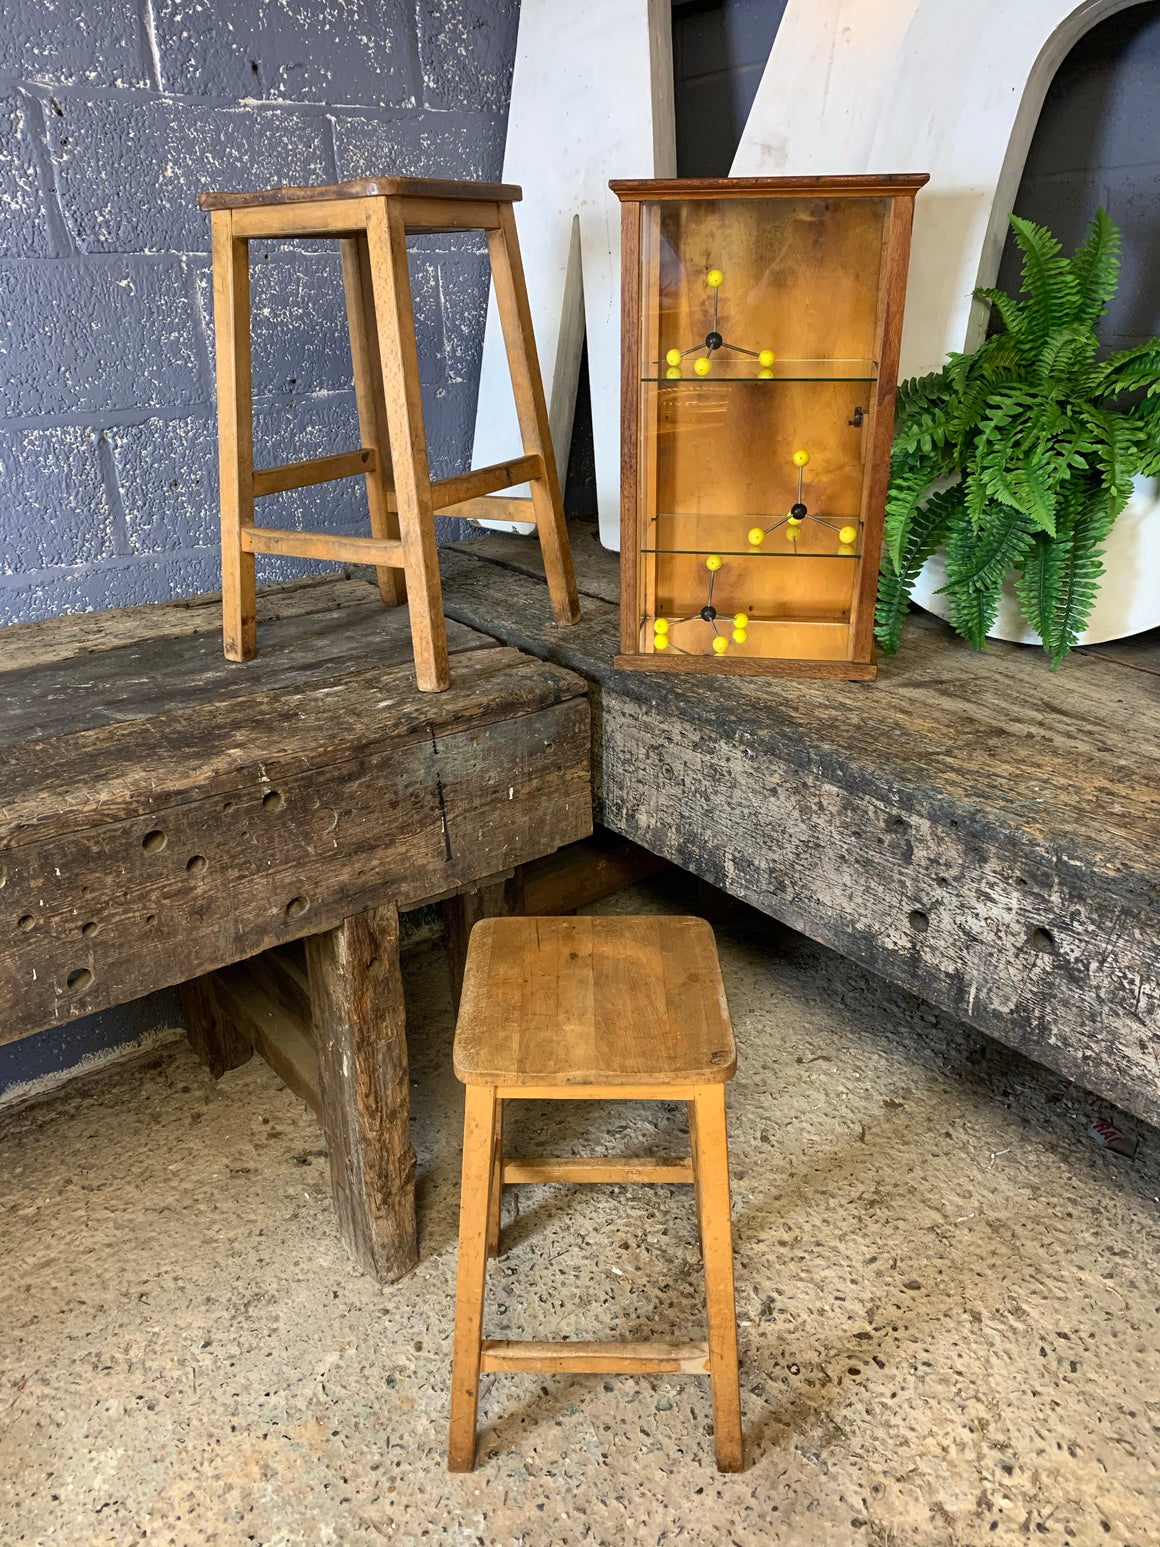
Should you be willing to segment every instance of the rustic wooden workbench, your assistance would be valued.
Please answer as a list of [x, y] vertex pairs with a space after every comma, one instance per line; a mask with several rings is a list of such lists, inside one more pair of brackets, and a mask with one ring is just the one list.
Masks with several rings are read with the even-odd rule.
[[1160, 1121], [1160, 642], [1154, 635], [1075, 653], [1055, 674], [1038, 651], [1006, 644], [975, 654], [938, 621], [921, 614], [908, 620], [902, 652], [881, 662], [877, 684], [616, 672], [618, 564], [576, 523], [571, 536], [585, 619], [569, 631], [552, 630], [533, 543], [494, 534], [444, 550], [445, 603], [450, 616], [583, 674], [590, 682], [594, 714], [594, 781], [597, 820], [1152, 1122]]
[[386, 609], [365, 581], [346, 579], [277, 589], [260, 602], [260, 655], [244, 665], [222, 660], [219, 603], [206, 599], [9, 627], [0, 645], [0, 1043], [169, 985], [180, 984], [191, 1040], [216, 1074], [260, 1051], [318, 1111], [326, 1133], [339, 1226], [359, 1261], [382, 1278], [396, 1277], [416, 1260], [404, 1014], [398, 962], [398, 909], [446, 898], [452, 945], [461, 951], [472, 919], [502, 906], [511, 869], [590, 833], [589, 712], [583, 679], [452, 623], [452, 686], [441, 694], [416, 691], [406, 610]]

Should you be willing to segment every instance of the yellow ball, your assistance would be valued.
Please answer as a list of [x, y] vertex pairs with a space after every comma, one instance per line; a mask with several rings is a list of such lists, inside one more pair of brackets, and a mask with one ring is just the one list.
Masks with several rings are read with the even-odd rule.
[[658, 634], [654, 636], [654, 650], [660, 651], [668, 648], [670, 642], [666, 634]]
[[769, 367], [773, 365], [776, 359], [775, 352], [769, 349], [761, 350], [758, 357], [760, 366]]
[[671, 380], [682, 379], [682, 373], [680, 369], [676, 367], [669, 367], [666, 371], [666, 377]]
[[675, 348], [671, 348], [666, 355], [666, 360], [669, 365], [679, 365], [682, 357], [681, 352]]
[[735, 643], [741, 644], [745, 642], [747, 638], [747, 631], [743, 628], [735, 628], [732, 633], [732, 638]]
[[735, 614], [733, 620], [735, 627], [740, 628], [745, 628], [749, 621], [747, 613], [742, 612]]
[[706, 567], [712, 572], [719, 570], [722, 566], [722, 559], [719, 555], [711, 554], [706, 559]]
[[774, 374], [772, 370], [763, 368], [758, 373], [758, 379], [773, 379]]
[[707, 357], [703, 357], [696, 360], [694, 366], [695, 373], [699, 376], [703, 377], [710, 373], [711, 367], [711, 360]]
[[719, 655], [723, 655], [726, 651], [728, 647], [728, 641], [722, 636], [718, 635], [713, 638], [712, 645], [713, 652]]
[[853, 554], [854, 550], [853, 546], [844, 544], [839, 546], [838, 550], [838, 554], [842, 556], [848, 556]]
[[849, 525], [842, 527], [839, 533], [839, 540], [841, 544], [846, 545], [854, 544], [857, 534], [856, 528]]
[[764, 530], [760, 528], [754, 527], [747, 533], [747, 540], [750, 545], [755, 547], [759, 546], [763, 543], [765, 534]]
[[707, 275], [707, 282], [710, 287], [717, 288], [721, 286], [724, 277], [722, 272], [718, 269], [711, 269]]
[[664, 634], [668, 632], [669, 628], [669, 621], [663, 617], [657, 617], [654, 621], [653, 627], [656, 634]]
[[796, 541], [800, 533], [801, 522], [794, 524], [787, 524], [786, 536], [791, 541]]
[[810, 454], [805, 450], [797, 450], [793, 455], [793, 461], [794, 465], [800, 468], [808, 464], [810, 460]]
[[787, 518], [787, 525], [792, 529], [800, 528], [803, 523], [803, 518], [788, 515]]

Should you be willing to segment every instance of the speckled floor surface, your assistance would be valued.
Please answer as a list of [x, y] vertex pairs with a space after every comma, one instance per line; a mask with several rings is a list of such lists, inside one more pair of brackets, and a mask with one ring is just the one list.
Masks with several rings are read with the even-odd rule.
[[[771, 929], [718, 931], [741, 1057], [730, 1099], [747, 1472], [728, 1478], [713, 1471], [706, 1380], [485, 1376], [477, 1473], [453, 1477], [444, 1470], [462, 1095], [450, 1072], [451, 1023], [443, 952], [430, 946], [410, 958], [408, 989], [423, 1261], [407, 1280], [382, 1290], [351, 1267], [332, 1230], [325, 1155], [314, 1119], [257, 1059], [213, 1085], [184, 1044], [85, 1079], [43, 1101], [0, 1115], [3, 1254], [0, 1264], [0, 1536], [3, 1543], [341, 1544], [756, 1544], [1149, 1543], [1159, 1541], [1160, 1143], [1146, 1128], [1134, 1162], [1097, 1150], [1084, 1131], [1100, 1104], [804, 940]], [[488, 1291], [491, 1336], [701, 1335], [701, 1290], [690, 1192], [665, 1188], [524, 1188]], [[523, 1110], [510, 1124], [523, 1149], [664, 1152], [684, 1136], [681, 1112], [577, 1107]], [[599, 911], [674, 911], [684, 900], [660, 887], [611, 898]]]

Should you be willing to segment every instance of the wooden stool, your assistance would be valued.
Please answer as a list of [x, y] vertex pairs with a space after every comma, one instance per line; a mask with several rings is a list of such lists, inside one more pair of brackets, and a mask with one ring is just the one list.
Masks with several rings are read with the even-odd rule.
[[[701, 919], [685, 917], [486, 918], [471, 933], [454, 1048], [454, 1070], [466, 1087], [466, 1101], [448, 1468], [468, 1472], [474, 1464], [478, 1386], [480, 1371], [559, 1371], [602, 1373], [710, 1373], [718, 1469], [740, 1470], [742, 1457], [724, 1088], [736, 1069], [736, 1051], [711, 927]], [[707, 1287], [708, 1342], [566, 1342], [494, 1341], [481, 1338], [486, 1260], [497, 1253], [502, 1183], [605, 1182], [693, 1182]], [[663, 1159], [513, 1159], [503, 1156], [502, 1104], [515, 1099], [685, 1100], [688, 1104], [692, 1156]]]
[[[249, 193], [202, 193], [198, 205], [212, 214], [221, 502], [224, 650], [230, 660], [249, 660], [256, 652], [254, 554], [267, 553], [376, 565], [381, 595], [389, 606], [408, 599], [418, 687], [425, 690], [444, 690], [450, 681], [433, 512], [535, 521], [557, 624], [577, 622], [580, 611], [512, 207], [523, 194], [518, 186], [404, 178], [369, 178], [328, 186]], [[340, 239], [361, 443], [354, 451], [258, 470], [253, 465], [248, 241], [254, 238], [290, 239], [303, 237]], [[405, 240], [408, 233], [485, 231], [522, 439], [523, 456], [436, 482], [430, 482], [421, 402], [419, 368]], [[365, 476], [372, 537], [351, 537], [254, 527], [255, 498], [350, 476]], [[528, 481], [532, 499], [485, 501], [482, 497]]]

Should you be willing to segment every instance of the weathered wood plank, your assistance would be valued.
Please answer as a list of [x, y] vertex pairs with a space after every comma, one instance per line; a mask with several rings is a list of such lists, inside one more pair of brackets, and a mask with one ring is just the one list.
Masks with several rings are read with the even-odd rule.
[[239, 1034], [247, 1039], [285, 1084], [321, 1118], [324, 1112], [320, 1088], [318, 1058], [310, 1025], [273, 999], [251, 970], [251, 963], [243, 962], [232, 965], [213, 975], [214, 992], [224, 1014], [231, 1019]]
[[[17, 671], [74, 657], [91, 655], [144, 640], [191, 637], [206, 632], [221, 636], [221, 593], [206, 593], [161, 604], [152, 603], [100, 612], [73, 614], [22, 624], [7, 625], [0, 634], [0, 672]], [[257, 594], [258, 623], [267, 623], [342, 607], [365, 606], [370, 599], [365, 581], [342, 574], [331, 574], [289, 581], [260, 588]]]
[[[507, 649], [489, 647], [454, 657], [453, 686], [436, 700], [417, 691], [410, 663], [285, 686], [154, 715], [147, 723], [128, 721], [40, 741], [24, 741], [0, 751], [0, 849], [6, 929], [0, 932], [0, 1041], [6, 1041], [318, 931], [390, 898], [407, 907], [529, 860], [591, 831], [587, 704], [580, 679]], [[379, 617], [397, 616], [375, 602]]]
[[878, 684], [693, 679], [615, 672], [616, 610], [593, 600], [575, 629], [554, 631], [543, 585], [514, 537], [501, 564], [473, 557], [475, 542], [445, 556], [444, 598], [450, 616], [579, 672], [595, 685], [594, 767], [599, 821], [1152, 1121], [1160, 1120], [1160, 714], [1152, 673], [1096, 653], [1077, 653], [1053, 674], [1039, 652], [1007, 644], [973, 653], [935, 619], [911, 617], [900, 654], [883, 662]]
[[253, 1054], [253, 1047], [233, 1018], [224, 1011], [216, 994], [214, 975], [204, 975], [179, 985], [178, 992], [188, 1039], [195, 1052], [215, 1079], [248, 1061]]
[[[288, 687], [324, 687], [329, 677], [373, 666], [392, 667], [411, 662], [411, 648], [406, 613], [385, 607], [363, 583], [363, 603], [277, 620], [264, 627], [260, 655], [245, 663], [227, 662], [222, 655], [220, 633], [145, 639], [80, 660], [75, 656], [10, 672], [0, 678], [0, 749], [24, 741], [78, 733], [86, 730]], [[454, 623], [447, 633], [452, 654], [496, 647], [494, 641]]]
[[418, 1260], [414, 1199], [415, 1157], [409, 1130], [409, 1084], [397, 911], [393, 904], [345, 920], [337, 928], [306, 940], [324, 1129], [330, 1158], [333, 1197], [343, 1238], [361, 1265], [381, 1281], [393, 1281], [412, 1269]]

